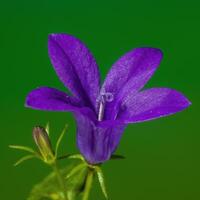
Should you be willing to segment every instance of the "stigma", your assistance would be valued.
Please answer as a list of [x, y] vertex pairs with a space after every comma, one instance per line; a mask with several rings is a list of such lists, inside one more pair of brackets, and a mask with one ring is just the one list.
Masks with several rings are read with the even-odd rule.
[[98, 117], [98, 121], [102, 121], [104, 117], [105, 108], [106, 104], [106, 102], [112, 102], [114, 98], [113, 94], [108, 92], [102, 91], [99, 98], [98, 97], [99, 108]]

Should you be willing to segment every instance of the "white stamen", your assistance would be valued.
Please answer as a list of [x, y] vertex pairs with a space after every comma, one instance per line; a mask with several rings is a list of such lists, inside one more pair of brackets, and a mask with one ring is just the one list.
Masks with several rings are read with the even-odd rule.
[[[105, 107], [105, 102], [103, 99], [100, 103], [99, 107], [98, 120], [98, 121], [102, 121], [103, 119]], [[102, 98], [103, 98], [103, 97], [102, 96]]]
[[114, 98], [113, 94], [108, 92], [107, 93], [105, 92], [101, 92], [101, 95], [98, 100], [99, 102], [99, 110], [98, 117], [98, 121], [102, 121], [104, 116], [105, 106], [106, 102], [112, 102]]

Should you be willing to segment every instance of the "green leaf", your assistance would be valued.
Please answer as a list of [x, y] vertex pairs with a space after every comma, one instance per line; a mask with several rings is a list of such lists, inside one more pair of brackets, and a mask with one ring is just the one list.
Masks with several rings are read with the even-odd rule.
[[100, 167], [96, 166], [95, 165], [95, 170], [97, 174], [98, 180], [100, 184], [100, 186], [104, 195], [106, 199], [108, 199], [108, 195], [106, 190], [105, 181], [104, 177], [103, 172]]
[[24, 146], [14, 145], [9, 145], [10, 148], [19, 150], [26, 151], [30, 153], [37, 154], [37, 152], [35, 152], [32, 148]]
[[26, 156], [25, 156], [19, 159], [14, 165], [15, 166], [17, 166], [23, 162], [30, 159], [35, 158], [37, 157], [34, 155], [28, 155]]
[[57, 158], [58, 150], [60, 143], [61, 142], [64, 135], [66, 131], [67, 127], [67, 124], [61, 133], [56, 143], [55, 154], [55, 155]]
[[[27, 200], [62, 200], [61, 192], [60, 187], [57, 181], [57, 176], [56, 178], [55, 173], [51, 173], [42, 181], [36, 185], [35, 185], [30, 194]], [[87, 172], [87, 167], [83, 168], [77, 173], [70, 177], [66, 181], [66, 189], [68, 197], [68, 200], [75, 200], [82, 192], [82, 188], [84, 188], [85, 180]], [[81, 163], [77, 163], [77, 162], [68, 166], [61, 170], [60, 171], [63, 177], [66, 177], [68, 173], [78, 165]]]

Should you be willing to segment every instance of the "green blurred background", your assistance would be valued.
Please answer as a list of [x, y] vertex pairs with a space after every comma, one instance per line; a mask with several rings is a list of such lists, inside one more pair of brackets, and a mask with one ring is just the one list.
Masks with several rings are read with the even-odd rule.
[[[23, 153], [8, 149], [8, 144], [33, 145], [31, 132], [34, 125], [45, 125], [49, 120], [51, 127], [51, 135], [54, 142], [66, 122], [69, 126], [68, 133], [62, 145], [63, 152], [77, 152], [75, 141], [75, 121], [70, 113], [54, 113], [31, 110], [24, 108], [24, 100], [28, 92], [38, 86], [50, 86], [65, 90], [55, 73], [50, 63], [47, 53], [47, 37], [49, 33], [55, 33], [64, 32], [72, 34], [84, 41], [94, 54], [100, 67], [103, 79], [113, 62], [120, 56], [132, 48], [142, 46], [149, 46], [161, 48], [164, 52], [164, 58], [159, 69], [146, 87], [161, 86], [170, 87], [183, 92], [193, 103], [189, 109], [175, 115], [157, 120], [129, 126], [126, 130], [117, 152], [127, 157], [122, 161], [112, 161], [104, 165], [104, 169], [109, 193], [113, 200], [127, 199], [144, 200], [200, 200], [200, 147], [199, 124], [200, 80], [199, 76], [200, 70], [200, 2], [196, 0], [170, 0], [166, 1], [156, 0], [142, 0], [138, 1], [130, 0], [103, 0], [99, 1], [87, 0], [57, 0], [36, 0], [32, 1], [18, 0], [0, 1], [0, 61], [1, 72], [0, 83], [1, 87], [0, 100], [0, 139], [0, 199], [11, 200], [25, 200], [32, 186], [49, 173], [49, 169], [38, 161], [29, 161], [14, 169], [13, 164]], [[99, 187], [95, 184], [91, 199], [103, 199]]]

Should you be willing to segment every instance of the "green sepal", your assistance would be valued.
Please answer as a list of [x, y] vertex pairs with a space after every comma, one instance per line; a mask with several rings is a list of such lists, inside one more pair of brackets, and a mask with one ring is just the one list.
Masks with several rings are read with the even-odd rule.
[[99, 166], [95, 166], [95, 169], [98, 179], [102, 192], [103, 193], [105, 198], [108, 199], [108, 196], [105, 184], [105, 181], [103, 172]]
[[84, 157], [80, 154], [72, 154], [67, 157], [70, 159], [77, 159], [85, 162], [85, 161]]
[[16, 145], [9, 145], [10, 148], [20, 150], [25, 151], [32, 154], [24, 156], [23, 157], [18, 160], [18, 161], [14, 163], [14, 166], [17, 166], [23, 162], [27, 160], [29, 160], [33, 158], [37, 158], [41, 160], [42, 160], [42, 159], [41, 155], [32, 149], [32, 148], [24, 146]]
[[81, 163], [75, 167], [67, 174], [66, 179], [68, 179], [77, 173], [84, 168], [88, 166], [84, 163]]
[[15, 166], [17, 166], [23, 162], [27, 160], [29, 160], [33, 158], [38, 158], [34, 155], [26, 155], [28, 156], [24, 156], [17, 161], [14, 165]]
[[61, 156], [57, 157], [57, 160], [67, 159], [71, 159], [80, 160], [86, 163], [86, 162], [84, 158], [81, 154], [68, 154]]
[[58, 149], [62, 140], [67, 128], [67, 125], [66, 125], [60, 135], [56, 143], [55, 152], [55, 157], [57, 157], [58, 153]]
[[9, 148], [20, 150], [35, 154], [37, 154], [37, 152], [32, 149], [32, 148], [24, 146], [16, 145], [9, 145]]
[[111, 160], [114, 160], [125, 159], [125, 157], [121, 155], [115, 155], [115, 154], [111, 156]]
[[[34, 186], [27, 200], [62, 200], [60, 187], [54, 172], [50, 174], [43, 180], [43, 181]], [[80, 172], [74, 174], [74, 175], [69, 177], [66, 181], [66, 190], [68, 198], [68, 200], [74, 200], [81, 194], [84, 187], [86, 177], [87, 173], [87, 167], [85, 167], [78, 171]], [[80, 161], [79, 163], [76, 162], [60, 170], [62, 176], [65, 177], [78, 165], [80, 165]]]
[[67, 159], [71, 154], [67, 154], [65, 155], [59, 156], [55, 159], [60, 160]]

